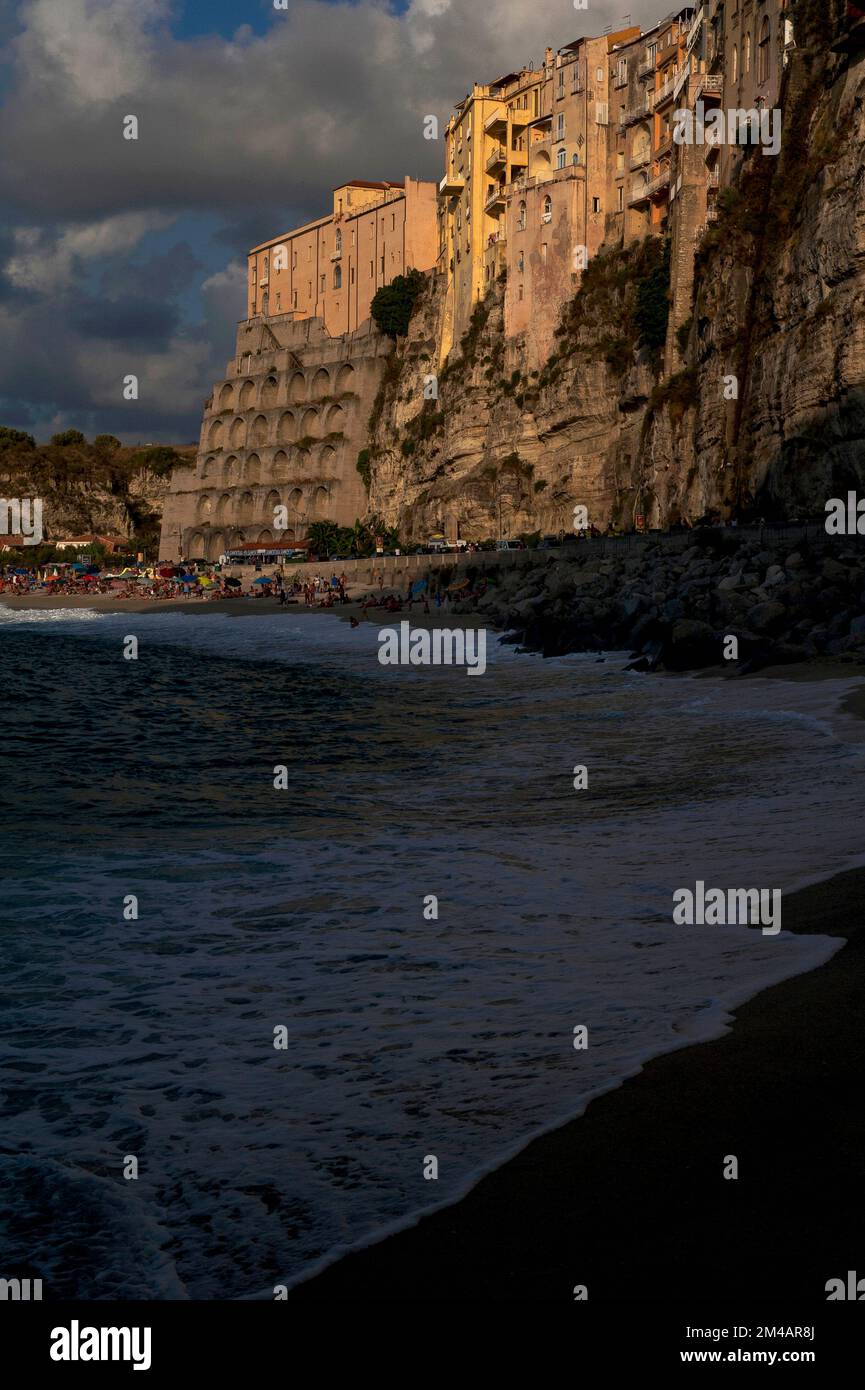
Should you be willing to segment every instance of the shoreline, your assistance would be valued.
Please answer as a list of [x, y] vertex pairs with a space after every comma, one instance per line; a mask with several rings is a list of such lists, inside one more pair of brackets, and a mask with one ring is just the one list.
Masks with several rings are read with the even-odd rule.
[[[848, 869], [784, 895], [784, 930], [842, 938], [843, 944], [831, 957], [724, 1010], [726, 1032], [708, 1041], [686, 1041], [652, 1058], [612, 1089], [588, 1101], [582, 1111], [521, 1142], [475, 1177], [463, 1196], [395, 1223], [359, 1247], [326, 1258], [325, 1265], [290, 1285], [290, 1298], [369, 1298], [374, 1300], [573, 1299], [572, 1288], [582, 1282], [593, 1301], [684, 1301], [695, 1293], [714, 1301], [737, 1298], [825, 1300], [825, 1282], [861, 1265], [862, 1231], [854, 1228], [865, 1120], [845, 1111], [865, 1075], [865, 928], [859, 923], [865, 868]], [[109, 611], [259, 614], [328, 613], [347, 621], [359, 604], [323, 609], [246, 600], [114, 601], [85, 596], [77, 603], [21, 596], [10, 608], [78, 607]], [[857, 677], [849, 664], [823, 659], [755, 671], [752, 676], [792, 682]], [[482, 615], [404, 611], [400, 614], [370, 613], [369, 620], [459, 623], [482, 621]], [[842, 699], [835, 712], [865, 719], [864, 681]], [[739, 1181], [727, 1182], [720, 1175], [726, 1154], [737, 1154]], [[695, 679], [732, 679], [716, 669], [683, 673]]]
[[[745, 1299], [825, 1301], [825, 1282], [861, 1265], [860, 1172], [865, 1122], [856, 1099], [865, 1070], [865, 925], [861, 920], [865, 866], [801, 888], [785, 899], [785, 931], [841, 937], [843, 943], [828, 960], [767, 988], [725, 1012], [730, 1020], [720, 1038], [691, 1042], [656, 1056], [620, 1084], [589, 1101], [582, 1113], [550, 1128], [478, 1178], [466, 1194], [361, 1247], [345, 1253], [289, 1289], [289, 1297], [387, 1301], [572, 1300], [574, 1285], [585, 1284], [591, 1301], [630, 1302]], [[723, 1180], [723, 1163], [730, 1153], [739, 1159], [739, 1180]]]

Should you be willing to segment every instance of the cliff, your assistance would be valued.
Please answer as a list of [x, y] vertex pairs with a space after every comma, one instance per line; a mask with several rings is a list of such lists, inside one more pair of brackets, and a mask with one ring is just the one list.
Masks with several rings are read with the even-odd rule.
[[865, 53], [836, 46], [844, 7], [833, 0], [801, 0], [796, 12], [798, 45], [785, 72], [782, 92], [783, 140], [778, 158], [751, 151], [735, 184], [721, 194], [721, 215], [696, 244], [690, 314], [666, 341], [666, 308], [660, 313], [656, 295], [669, 302], [668, 252], [659, 240], [605, 248], [592, 262], [560, 318], [557, 352], [538, 370], [530, 370], [523, 342], [503, 337], [503, 282], [497, 279], [476, 310], [469, 330], [437, 374], [438, 399], [425, 399], [440, 356], [444, 309], [442, 280], [432, 274], [404, 339], [399, 338], [370, 421], [369, 508], [414, 541], [441, 529], [470, 538], [571, 530], [574, 505], [586, 505], [590, 524], [630, 528], [641, 515], [651, 527], [738, 515], [781, 519], [821, 514], [826, 500], [865, 483]]

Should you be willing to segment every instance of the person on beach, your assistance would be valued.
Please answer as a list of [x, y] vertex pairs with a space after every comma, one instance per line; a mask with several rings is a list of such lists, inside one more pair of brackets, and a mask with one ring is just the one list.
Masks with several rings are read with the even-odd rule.
[[384, 576], [383, 571], [379, 570], [377, 573], [377, 579], [379, 591], [383, 589], [384, 580]]

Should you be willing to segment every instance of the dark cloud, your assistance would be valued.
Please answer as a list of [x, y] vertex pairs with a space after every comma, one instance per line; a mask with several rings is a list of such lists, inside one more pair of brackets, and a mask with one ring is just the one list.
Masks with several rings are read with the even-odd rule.
[[[622, 22], [620, 0], [594, 0], [585, 12], [568, 3], [534, 12], [523, 0], [414, 0], [402, 14], [381, 0], [342, 4], [295, 0], [288, 12], [272, 12], [266, 34], [257, 34], [241, 21], [231, 40], [215, 34], [179, 40], [169, 27], [176, 5], [162, 0], [21, 0], [7, 28], [9, 65], [0, 71], [0, 207], [7, 210], [0, 234], [0, 398], [10, 402], [1, 419], [38, 428], [40, 436], [68, 426], [133, 438], [181, 441], [196, 437], [202, 401], [233, 351], [235, 325], [244, 312], [244, 256], [250, 246], [328, 209], [332, 187], [348, 178], [439, 177], [442, 145], [422, 138], [424, 116], [435, 113], [442, 123], [470, 86], [544, 54], [542, 50]], [[140, 254], [143, 238], [187, 214], [208, 219], [200, 251], [186, 241], [148, 258]], [[634, 23], [653, 23], [659, 12], [653, 0], [630, 0]], [[140, 401], [122, 402], [120, 384], [128, 371], [141, 377]], [[206, 276], [201, 261], [222, 246], [230, 263], [217, 275]], [[139, 139], [123, 139], [124, 117], [138, 117]], [[197, 295], [201, 319], [184, 318]]]

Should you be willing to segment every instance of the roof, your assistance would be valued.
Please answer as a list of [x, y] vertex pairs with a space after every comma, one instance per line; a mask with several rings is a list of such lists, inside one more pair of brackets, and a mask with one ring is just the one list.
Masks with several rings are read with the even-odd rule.
[[333, 191], [345, 187], [356, 187], [386, 190], [390, 188], [404, 188], [404, 180], [396, 181], [371, 181], [359, 179], [351, 179], [339, 184], [334, 187]]

